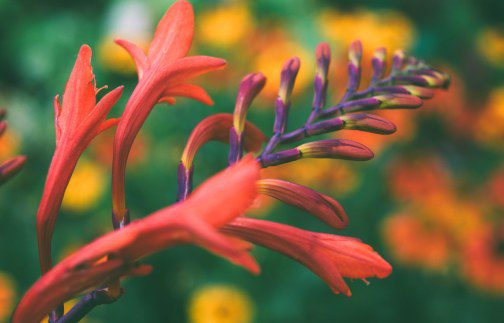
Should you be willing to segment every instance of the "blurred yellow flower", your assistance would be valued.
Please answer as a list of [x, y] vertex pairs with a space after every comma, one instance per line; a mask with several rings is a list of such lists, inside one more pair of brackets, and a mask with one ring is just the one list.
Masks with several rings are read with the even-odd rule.
[[271, 32], [272, 37], [262, 40], [258, 46], [257, 51], [253, 65], [255, 71], [261, 72], [266, 76], [267, 81], [262, 93], [272, 98], [277, 96], [280, 83], [281, 70], [284, 63], [289, 59], [293, 57], [299, 57], [301, 61], [301, 68], [298, 74], [293, 92], [295, 93], [305, 88], [311, 81], [314, 77], [314, 62], [310, 53], [300, 44], [287, 37], [280, 31], [275, 32]]
[[199, 289], [191, 297], [189, 308], [189, 319], [191, 323], [246, 323], [252, 321], [253, 313], [253, 303], [247, 294], [242, 290], [236, 287], [228, 285], [211, 285]]
[[11, 276], [3, 272], [0, 272], [0, 322], [6, 322], [10, 315], [16, 300], [16, 292], [15, 285], [14, 281]]
[[104, 169], [97, 164], [86, 160], [81, 160], [77, 166], [68, 186], [62, 203], [62, 208], [66, 210], [77, 212], [84, 212], [92, 208], [102, 196], [105, 190], [106, 176]]
[[483, 30], [478, 37], [478, 48], [481, 55], [491, 64], [497, 67], [504, 68], [504, 31], [492, 28], [488, 28]]
[[[80, 299], [74, 298], [64, 303], [64, 308], [65, 314], [74, 306], [76, 305], [79, 300]], [[78, 322], [83, 323], [89, 322], [88, 321], [86, 317], [85, 317]], [[48, 322], [48, 316], [46, 316], [41, 322], [41, 323], [45, 323]]]
[[225, 5], [212, 7], [212, 9], [207, 11], [200, 16], [200, 20], [197, 24], [198, 30], [198, 38], [204, 43], [212, 46], [225, 48], [234, 45], [245, 38], [252, 31], [254, 23], [252, 15], [248, 7], [245, 4], [235, 3]]
[[297, 183], [315, 189], [325, 188], [331, 190], [331, 195], [337, 195], [339, 196], [347, 194], [355, 190], [360, 183], [360, 179], [357, 173], [346, 163], [328, 159], [307, 159], [276, 167], [271, 167], [266, 169], [261, 173], [263, 178], [278, 178]]
[[[102, 40], [99, 45], [98, 54], [98, 58], [101, 65], [111, 71], [126, 75], [131, 75], [136, 73], [136, 67], [133, 60], [129, 54], [122, 48], [114, 43], [113, 38], [109, 37]], [[142, 43], [137, 40], [133, 41], [137, 44]]]
[[364, 46], [364, 51], [369, 54], [373, 52], [376, 48], [385, 47], [391, 52], [396, 49], [406, 49], [410, 48], [414, 40], [415, 34], [415, 29], [410, 19], [402, 13], [395, 11], [373, 11], [362, 10], [351, 12], [340, 12], [333, 10], [326, 10], [319, 16], [320, 25], [324, 35], [334, 42], [338, 44], [342, 50], [345, 50], [351, 42], [357, 39], [361, 40]]
[[3, 161], [8, 159], [11, 158], [18, 153], [19, 147], [20, 145], [18, 137], [12, 130], [8, 129], [7, 129], [5, 133], [1, 136], [0, 137], [0, 161]]

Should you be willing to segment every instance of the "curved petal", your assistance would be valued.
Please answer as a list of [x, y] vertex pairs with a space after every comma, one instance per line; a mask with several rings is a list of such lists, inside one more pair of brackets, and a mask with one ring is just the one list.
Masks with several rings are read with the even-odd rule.
[[212, 106], [214, 103], [213, 101], [206, 91], [201, 87], [196, 85], [188, 84], [182, 84], [169, 88], [164, 92], [160, 101], [169, 103], [174, 101], [173, 97], [184, 97], [196, 100], [201, 102], [204, 104]]
[[135, 44], [123, 39], [115, 39], [115, 43], [124, 48], [130, 55], [133, 59], [137, 68], [138, 78], [141, 79], [145, 70], [149, 67], [149, 61], [142, 49]]
[[[229, 114], [215, 114], [204, 119], [196, 126], [190, 136], [183, 152], [181, 160], [187, 169], [191, 168], [193, 159], [199, 148], [207, 142], [215, 140], [228, 143], [229, 139], [229, 131], [233, 124], [233, 115]], [[254, 152], [260, 149], [261, 145], [266, 140], [266, 136], [254, 125], [250, 122], [246, 122], [245, 131], [245, 138], [244, 147], [246, 151]]]
[[265, 194], [306, 211], [330, 226], [337, 229], [344, 229], [348, 224], [348, 218], [342, 206], [335, 200], [329, 197], [307, 187], [290, 182], [276, 179], [263, 179], [258, 182], [258, 187], [259, 193]]
[[369, 246], [354, 238], [307, 231], [281, 224], [262, 220], [239, 217], [220, 230], [225, 233], [282, 253], [303, 264], [324, 280], [335, 293], [342, 293], [350, 297], [351, 293], [343, 278], [364, 279], [371, 277], [384, 278], [391, 273], [392, 267]]
[[156, 73], [155, 82], [159, 82], [159, 86], [162, 86], [167, 89], [179, 84], [184, 83], [193, 78], [209, 72], [223, 69], [226, 65], [226, 61], [224, 59], [207, 56], [190, 56], [188, 57], [184, 57], [172, 62], [167, 61], [164, 65], [160, 66]]

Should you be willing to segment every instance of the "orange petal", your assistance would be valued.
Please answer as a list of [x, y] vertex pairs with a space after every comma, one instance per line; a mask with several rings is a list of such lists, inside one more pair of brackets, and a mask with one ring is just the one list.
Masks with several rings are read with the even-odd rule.
[[334, 292], [351, 296], [350, 291], [343, 278], [364, 279], [371, 277], [385, 278], [392, 272], [392, 267], [369, 246], [353, 238], [321, 233], [312, 232], [273, 222], [243, 217], [239, 217], [229, 224], [225, 226], [220, 231], [282, 253], [303, 264], [324, 280]]
[[89, 46], [83, 45], [80, 49], [74, 66], [64, 91], [61, 112], [58, 118], [58, 125], [63, 133], [68, 130], [71, 131], [78, 128], [80, 124], [87, 114], [92, 111], [96, 103], [96, 98], [94, 76], [91, 64], [92, 51]]
[[179, 0], [170, 7], [158, 24], [154, 37], [149, 50], [148, 57], [152, 65], [156, 65], [162, 62], [170, 62], [185, 56], [189, 50], [191, 45], [194, 31], [194, 15], [192, 5], [187, 1], [183, 0]]
[[270, 196], [308, 212], [332, 227], [338, 229], [344, 229], [348, 224], [348, 218], [342, 206], [335, 200], [312, 189], [293, 183], [281, 180], [273, 179], [263, 179], [258, 182], [259, 192]]
[[145, 70], [149, 67], [149, 63], [148, 59], [142, 49], [135, 44], [123, 39], [115, 39], [116, 44], [124, 48], [130, 55], [133, 59], [137, 68], [138, 78], [141, 79]]
[[213, 100], [211, 98], [205, 90], [201, 87], [196, 85], [188, 84], [182, 84], [169, 88], [167, 90], [163, 95], [162, 99], [160, 101], [166, 102], [166, 98], [173, 99], [172, 97], [184, 97], [196, 100], [210, 106], [214, 104]]

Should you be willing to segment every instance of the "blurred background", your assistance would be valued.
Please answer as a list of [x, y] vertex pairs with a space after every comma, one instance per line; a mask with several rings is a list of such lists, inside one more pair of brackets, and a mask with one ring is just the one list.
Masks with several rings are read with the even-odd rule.
[[[282, 62], [295, 55], [301, 58], [302, 66], [294, 94], [290, 128], [297, 128], [306, 118], [311, 108], [315, 45], [328, 40], [334, 53], [330, 81], [331, 104], [338, 101], [346, 83], [346, 50], [352, 39], [363, 40], [365, 74], [374, 48], [386, 46], [390, 53], [401, 48], [452, 74], [451, 90], [439, 92], [419, 110], [386, 112], [382, 114], [397, 124], [399, 131], [390, 137], [343, 131], [333, 135], [357, 140], [371, 147], [377, 155], [371, 162], [308, 160], [266, 170], [266, 174], [312, 187], [341, 201], [350, 218], [350, 226], [341, 234], [358, 237], [378, 250], [395, 268], [389, 279], [371, 281], [370, 287], [359, 281], [351, 282], [352, 298], [333, 294], [315, 275], [291, 259], [258, 247], [254, 252], [263, 269], [258, 278], [208, 253], [189, 246], [164, 251], [146, 260], [156, 270], [149, 276], [125, 281], [126, 294], [117, 303], [95, 309], [85, 322], [185, 322], [208, 323], [291, 322], [502, 322], [504, 315], [504, 31], [503, 1], [299, 0], [193, 1], [196, 15], [196, 35], [192, 52], [226, 58], [229, 68], [200, 79], [216, 102], [214, 108], [181, 98], [175, 106], [158, 105], [135, 143], [128, 170], [127, 197], [133, 218], [142, 216], [174, 202], [176, 191], [176, 168], [186, 140], [195, 124], [212, 113], [232, 111], [239, 81], [247, 72], [262, 71], [269, 81], [248, 115], [268, 135], [273, 124], [273, 107]], [[0, 161], [20, 153], [29, 156], [22, 173], [1, 188], [0, 199], [0, 322], [7, 320], [14, 305], [39, 275], [35, 230], [35, 214], [54, 147], [53, 95], [62, 93], [80, 45], [87, 42], [94, 50], [93, 64], [98, 86], [124, 84], [127, 91], [112, 113], [118, 116], [137, 81], [134, 66], [125, 52], [111, 41], [118, 36], [148, 47], [155, 25], [173, 0], [0, 0], [0, 106], [7, 109], [9, 129], [0, 140]], [[80, 162], [65, 197], [53, 241], [53, 249], [59, 259], [110, 229], [110, 168], [113, 131], [97, 137]], [[267, 199], [259, 199], [250, 214], [314, 230], [328, 229], [295, 209]], [[226, 166], [227, 146], [213, 142], [204, 147], [195, 160], [197, 184]]]

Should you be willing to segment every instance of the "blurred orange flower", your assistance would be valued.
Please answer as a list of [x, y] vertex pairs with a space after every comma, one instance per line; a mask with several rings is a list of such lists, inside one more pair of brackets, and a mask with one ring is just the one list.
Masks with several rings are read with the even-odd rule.
[[451, 255], [451, 248], [448, 236], [443, 232], [434, 226], [428, 226], [417, 217], [409, 214], [397, 214], [386, 219], [383, 226], [383, 237], [394, 257], [400, 262], [406, 264], [425, 268], [438, 271], [446, 269]]
[[249, 8], [243, 3], [231, 3], [223, 5], [216, 6], [200, 15], [198, 21], [198, 37], [200, 41], [207, 45], [218, 47], [226, 48], [235, 44], [248, 38], [254, 27], [254, 20]]
[[70, 181], [65, 192], [62, 204], [62, 209], [75, 212], [84, 212], [93, 208], [103, 195], [104, 192], [108, 183], [105, 170], [98, 164], [81, 158]]
[[324, 10], [319, 19], [324, 36], [328, 38], [337, 44], [341, 50], [346, 50], [350, 43], [356, 39], [361, 40], [364, 45], [365, 54], [371, 55], [374, 50], [380, 47], [384, 47], [393, 50], [401, 48], [406, 50], [410, 48], [415, 38], [415, 29], [411, 20], [402, 13], [390, 10], [384, 11], [375, 11], [361, 10], [353, 12], [341, 12], [334, 10]]
[[496, 149], [502, 149], [502, 142], [504, 139], [504, 86], [501, 86], [494, 89], [490, 94], [486, 104], [484, 110], [478, 114], [475, 127], [479, 131], [475, 131], [475, 137], [480, 141]]

